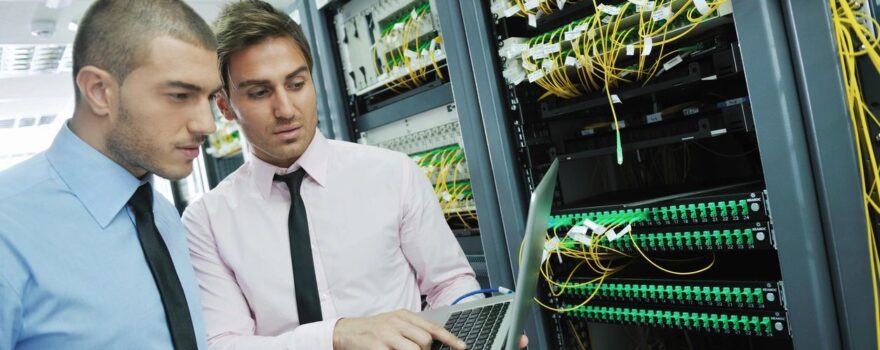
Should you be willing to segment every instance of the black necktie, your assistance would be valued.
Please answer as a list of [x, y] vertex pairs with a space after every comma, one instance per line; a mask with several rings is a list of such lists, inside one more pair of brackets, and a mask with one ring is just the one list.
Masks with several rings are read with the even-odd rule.
[[168, 250], [155, 225], [152, 207], [152, 196], [150, 184], [144, 184], [138, 188], [128, 202], [134, 214], [137, 227], [138, 236], [143, 252], [152, 274], [160, 295], [172, 341], [175, 350], [183, 350], [198, 349], [188, 305], [180, 282]]
[[292, 261], [296, 302], [300, 324], [305, 324], [322, 320], [322, 316], [311, 248], [307, 217], [304, 203], [300, 194], [300, 189], [305, 173], [302, 168], [292, 173], [274, 176], [274, 181], [282, 181], [286, 183], [289, 189], [291, 200], [291, 205], [288, 218], [289, 242]]

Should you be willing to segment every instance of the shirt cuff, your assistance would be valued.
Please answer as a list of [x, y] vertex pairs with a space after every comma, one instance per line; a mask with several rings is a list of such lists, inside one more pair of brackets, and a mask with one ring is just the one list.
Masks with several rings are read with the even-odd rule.
[[298, 326], [293, 332], [292, 343], [292, 349], [301, 350], [309, 349], [324, 350], [333, 350], [333, 335], [337, 321], [341, 318], [335, 318], [328, 320], [320, 321]]

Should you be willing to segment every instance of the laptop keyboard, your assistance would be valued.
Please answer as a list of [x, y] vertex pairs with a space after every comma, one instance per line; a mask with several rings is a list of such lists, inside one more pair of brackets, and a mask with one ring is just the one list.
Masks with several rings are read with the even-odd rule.
[[[490, 349], [493, 341], [500, 327], [510, 302], [504, 302], [456, 312], [451, 315], [444, 327], [459, 338], [466, 342], [469, 350], [475, 350]], [[432, 350], [447, 350], [451, 348], [444, 344], [435, 341], [432, 346]]]

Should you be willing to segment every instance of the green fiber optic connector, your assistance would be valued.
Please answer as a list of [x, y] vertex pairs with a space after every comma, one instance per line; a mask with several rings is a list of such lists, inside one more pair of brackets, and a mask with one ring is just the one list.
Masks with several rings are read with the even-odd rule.
[[760, 318], [757, 316], [753, 316], [749, 318], [750, 329], [754, 332], [761, 332]]
[[724, 201], [719, 201], [716, 205], [720, 210], [720, 216], [725, 217], [729, 216], [728, 215], [728, 208]]
[[704, 203], [698, 203], [697, 206], [699, 214], [699, 218], [704, 219], [708, 219], [706, 210], [706, 204]]
[[721, 302], [722, 298], [721, 289], [718, 287], [712, 287], [711, 293], [712, 299], [712, 301], [717, 302]]
[[733, 234], [735, 238], [735, 244], [737, 245], [741, 245], [745, 244], [745, 236], [740, 229], [734, 229]]
[[718, 319], [719, 325], [720, 323], [720, 328], [725, 331], [730, 330], [730, 325], [731, 327], [728, 317], [729, 316], [725, 314], [721, 314]]
[[633, 298], [633, 288], [634, 286], [630, 284], [624, 284], [622, 290], [622, 295], [626, 298]]
[[733, 330], [733, 331], [738, 332], [742, 330], [740, 321], [738, 320], [740, 319], [738, 315], [730, 315], [729, 318], [730, 325]]
[[733, 299], [733, 302], [740, 303], [742, 303], [743, 299], [743, 294], [740, 287], [734, 287], [731, 291]]
[[749, 320], [748, 316], [740, 316], [739, 321], [740, 328], [744, 331], [748, 332], [749, 330]]
[[683, 316], [682, 318], [682, 313], [678, 311], [674, 311], [673, 314], [674, 325], [677, 327], [681, 327], [682, 326]]
[[755, 243], [755, 237], [752, 230], [750, 229], [745, 229], [744, 232], [744, 234], [746, 238], [746, 243], [749, 245], [754, 245]]
[[743, 294], [744, 294], [746, 303], [753, 303], [755, 300], [755, 294], [752, 288], [744, 288]]
[[656, 290], [654, 285], [648, 285], [647, 288], [647, 297], [650, 299], [656, 299]]
[[687, 328], [691, 328], [692, 323], [691, 318], [691, 313], [687, 312], [682, 312], [680, 317], [682, 324], [683, 327]]
[[720, 327], [718, 323], [719, 323], [719, 318], [717, 314], [709, 314], [708, 321], [708, 328], [715, 329], [719, 329]]
[[717, 246], [721, 246], [723, 242], [723, 237], [721, 234], [720, 230], [714, 230], [712, 235], [713, 235], [714, 240], [714, 244]]
[[730, 230], [723, 230], [722, 233], [722, 235], [724, 239], [724, 244], [728, 245], [729, 246], [734, 244], [732, 243], [734, 243], [732, 234]]
[[689, 301], [695, 300], [694, 299], [695, 295], [695, 291], [693, 290], [691, 286], [684, 286], [683, 289], [684, 296], [684, 300]]
[[705, 313], [701, 313], [700, 316], [701, 327], [705, 329], [710, 329], [709, 320], [709, 315]]
[[773, 329], [772, 322], [770, 318], [770, 317], [765, 316], [761, 318], [760, 324], [764, 334], [768, 335], [772, 335], [773, 333]]

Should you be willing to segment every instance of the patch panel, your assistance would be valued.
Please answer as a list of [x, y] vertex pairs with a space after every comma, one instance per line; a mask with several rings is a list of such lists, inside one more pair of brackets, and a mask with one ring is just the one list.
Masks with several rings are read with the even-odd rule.
[[[333, 19], [341, 66], [348, 94], [359, 96], [363, 95], [387, 85], [393, 85], [396, 80], [412, 75], [417, 71], [432, 69], [445, 59], [445, 54], [439, 34], [439, 22], [433, 9], [433, 1], [382, 0], [372, 1], [353, 1], [339, 7]], [[404, 87], [397, 86], [398, 91]]]
[[460, 144], [461, 140], [459, 122], [454, 122], [442, 125], [429, 129], [421, 131], [384, 142], [373, 144], [379, 147], [395, 150], [407, 154], [414, 154], [447, 146]]
[[[610, 241], [604, 236], [600, 236], [590, 244], [599, 244], [601, 249], [611, 249], [622, 252], [627, 253], [636, 251], [636, 244], [642, 252], [667, 252], [734, 251], [775, 250], [775, 244], [772, 234], [772, 230], [767, 222], [755, 222], [751, 223], [722, 225], [709, 225], [713, 227], [682, 227], [672, 228], [664, 232], [631, 232], [632, 238], [628, 235]], [[574, 247], [582, 243], [570, 238], [565, 238], [561, 243], [568, 247]], [[557, 229], [556, 234], [566, 232], [567, 228]]]
[[562, 292], [562, 297], [582, 300], [596, 293], [592, 300], [596, 302], [608, 301], [647, 304], [656, 304], [707, 307], [783, 310], [780, 282], [757, 282], [661, 280], [610, 279], [602, 283], [581, 283], [571, 282], [561, 287], [557, 287], [557, 293]]
[[441, 182], [446, 183], [457, 183], [462, 181], [469, 180], [470, 176], [467, 164], [464, 160], [464, 151], [458, 144], [448, 146], [439, 148], [429, 151], [411, 155], [411, 157], [422, 169], [429, 178], [432, 183], [436, 185]]
[[688, 228], [672, 231], [650, 233], [632, 232], [632, 238], [626, 237], [612, 241], [603, 240], [598, 243], [608, 248], [624, 252], [636, 251], [633, 240], [643, 252], [728, 251], [753, 250], [768, 250], [775, 249], [772, 237], [772, 231], [767, 222], [757, 222], [742, 226], [732, 225], [702, 229]]
[[426, 111], [398, 121], [377, 127], [360, 133], [358, 143], [372, 145], [401, 152], [406, 154], [411, 155], [455, 144], [461, 144], [461, 134], [458, 116], [454, 105], [450, 104]]
[[507, 18], [517, 16], [525, 16], [532, 15], [537, 17], [549, 14], [563, 9], [570, 4], [576, 4], [584, 0], [528, 0], [522, 1], [522, 6], [515, 0], [492, 0], [490, 9], [496, 18]]
[[[563, 70], [567, 76], [577, 69], [594, 69], [595, 58], [607, 54], [604, 50], [626, 51], [626, 57], [635, 55], [634, 47], [643, 43], [661, 42], [667, 37], [677, 37], [681, 34], [696, 34], [700, 32], [691, 30], [699, 25], [703, 29], [710, 28], [727, 20], [713, 21], [732, 12], [729, 3], [724, 5], [701, 23], [691, 23], [688, 19], [681, 16], [670, 23], [666, 34], [642, 38], [634, 29], [646, 21], [662, 23], [668, 19], [671, 14], [681, 11], [692, 12], [695, 8], [691, 1], [677, 0], [659, 8], [638, 8], [627, 2], [617, 6], [600, 5], [601, 9], [594, 14], [541, 34], [530, 38], [511, 37], [504, 40], [499, 50], [499, 55], [504, 57], [504, 76], [508, 83], [518, 85], [524, 82], [535, 83], [545, 80], [556, 71]], [[595, 39], [599, 33], [608, 32], [613, 23], [611, 19], [620, 17], [619, 23], [612, 37]], [[651, 55], [653, 44], [645, 44], [640, 55]], [[559, 97], [568, 98], [580, 95], [579, 91], [571, 94], [553, 94]], [[624, 44], [615, 46], [612, 42], [620, 42]]]
[[767, 212], [763, 193], [756, 192], [741, 194], [727, 195], [690, 199], [681, 199], [673, 201], [667, 205], [641, 205], [633, 207], [619, 206], [606, 209], [591, 210], [587, 211], [569, 210], [551, 217], [549, 221], [550, 228], [554, 227], [579, 225], [586, 220], [602, 225], [627, 223], [634, 227], [678, 225], [713, 224], [718, 223], [766, 220], [770, 217]]
[[[689, 309], [678, 310], [603, 306], [581, 306], [561, 314], [565, 316], [592, 322], [646, 326], [697, 331], [702, 331], [735, 335], [772, 337], [789, 336], [787, 320], [783, 312], [708, 312]], [[565, 304], [563, 309], [572, 309], [573, 305]]]

